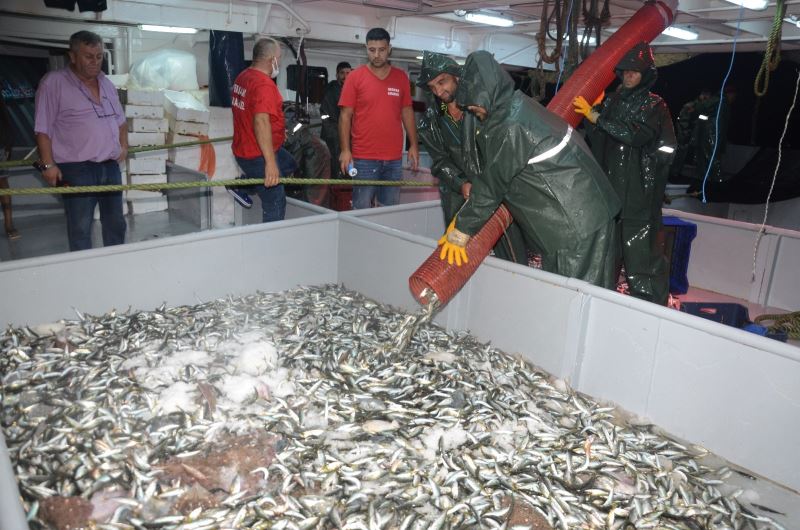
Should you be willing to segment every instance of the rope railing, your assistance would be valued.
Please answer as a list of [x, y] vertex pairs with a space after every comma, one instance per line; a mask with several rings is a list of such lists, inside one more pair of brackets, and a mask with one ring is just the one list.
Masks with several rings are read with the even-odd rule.
[[[186, 142], [149, 146], [132, 147], [127, 150], [129, 154], [162, 150], [174, 148], [188, 147], [210, 143], [223, 142], [232, 140], [231, 136], [226, 137], [220, 137]], [[34, 160], [26, 157], [25, 159], [0, 162], [0, 169], [28, 166], [32, 166]]]
[[[241, 187], [263, 184], [263, 179], [257, 178], [250, 179], [238, 179], [160, 183], [118, 185], [74, 186], [41, 187], [35, 188], [0, 188], [0, 196], [31, 195], [60, 194], [91, 193], [111, 192], [132, 190], [155, 191], [223, 186]], [[387, 186], [410, 187], [434, 187], [437, 185], [429, 182], [410, 181], [355, 180], [343, 179], [313, 179], [288, 177], [278, 179], [280, 184], [289, 185], [317, 185], [340, 186]]]

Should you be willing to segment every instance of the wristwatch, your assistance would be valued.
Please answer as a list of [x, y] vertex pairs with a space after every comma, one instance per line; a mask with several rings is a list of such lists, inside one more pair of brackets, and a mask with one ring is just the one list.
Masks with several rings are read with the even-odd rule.
[[40, 161], [36, 161], [33, 163], [33, 167], [38, 170], [38, 171], [43, 172], [53, 167], [55, 167], [56, 163], [48, 164], [44, 164]]

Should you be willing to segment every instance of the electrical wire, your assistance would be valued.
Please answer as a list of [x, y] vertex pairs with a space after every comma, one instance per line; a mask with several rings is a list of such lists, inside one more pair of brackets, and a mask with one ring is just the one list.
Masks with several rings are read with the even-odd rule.
[[711, 169], [713, 166], [716, 153], [719, 142], [719, 120], [724, 99], [724, 89], [731, 73], [735, 58], [737, 42], [740, 31], [740, 25], [743, 18], [744, 9], [743, 4], [740, 6], [736, 29], [734, 36], [730, 63], [727, 71], [721, 86], [719, 103], [716, 115], [715, 126], [715, 140], [708, 166], [706, 170], [702, 185], [702, 202], [707, 204], [706, 195], [706, 185]]
[[774, 187], [781, 162], [783, 141], [788, 129], [789, 119], [795, 107], [800, 86], [800, 70], [799, 68], [793, 100], [786, 117], [783, 131], [779, 141], [777, 162], [768, 194], [766, 200], [764, 214], [762, 222], [757, 233], [753, 254], [753, 262], [751, 282], [755, 282], [756, 272], [756, 264], [758, 248], [762, 237], [767, 220], [770, 200]]

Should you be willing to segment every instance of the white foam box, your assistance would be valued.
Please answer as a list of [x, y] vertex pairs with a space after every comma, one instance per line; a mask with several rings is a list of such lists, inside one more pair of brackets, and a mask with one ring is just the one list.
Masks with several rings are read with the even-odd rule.
[[158, 119], [156, 118], [128, 118], [127, 123], [129, 132], [151, 132], [166, 133], [169, 129], [169, 123], [167, 119], [163, 118]]
[[163, 91], [159, 90], [137, 89], [127, 88], [129, 89], [118, 90], [120, 101], [124, 104], [137, 105], [156, 106], [163, 107], [164, 97]]
[[202, 123], [208, 123], [209, 119], [209, 111], [206, 105], [202, 103], [189, 93], [169, 90], [164, 90], [164, 110], [178, 121], [184, 121]]
[[209, 106], [209, 91], [206, 87], [205, 89], [191, 90], [185, 91], [191, 95], [201, 103], [207, 107]]
[[209, 123], [202, 123], [178, 120], [173, 116], [168, 114], [169, 130], [182, 135], [200, 135], [209, 136]]
[[166, 153], [163, 157], [149, 158], [132, 158], [127, 160], [127, 171], [129, 175], [134, 175], [145, 174], [150, 175], [157, 174], [161, 174], [165, 172], [166, 162]]
[[128, 132], [128, 143], [130, 147], [157, 145], [163, 145], [165, 140], [165, 133], [153, 132]]
[[233, 118], [231, 109], [223, 107], [210, 107], [209, 129], [208, 134], [209, 138], [229, 137], [233, 135]]
[[164, 107], [162, 106], [127, 105], [125, 107], [125, 116], [128, 118], [154, 118], [159, 119], [164, 117]]

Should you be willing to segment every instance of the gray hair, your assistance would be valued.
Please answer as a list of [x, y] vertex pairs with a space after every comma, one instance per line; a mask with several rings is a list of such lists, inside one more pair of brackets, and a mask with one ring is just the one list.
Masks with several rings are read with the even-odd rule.
[[101, 36], [93, 32], [83, 30], [72, 34], [69, 40], [69, 49], [74, 52], [78, 51], [81, 44], [89, 46], [103, 45], [103, 41]]
[[278, 52], [280, 45], [275, 39], [270, 38], [262, 38], [257, 41], [253, 49], [253, 63], [269, 57], [275, 56]]

